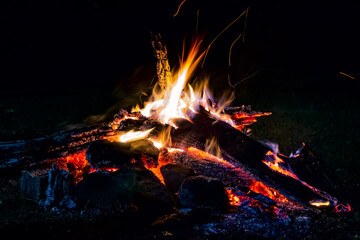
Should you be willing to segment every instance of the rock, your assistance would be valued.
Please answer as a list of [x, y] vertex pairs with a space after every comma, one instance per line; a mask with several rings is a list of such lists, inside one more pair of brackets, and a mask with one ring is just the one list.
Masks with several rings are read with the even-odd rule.
[[223, 183], [220, 180], [203, 176], [193, 176], [185, 179], [180, 188], [178, 193], [178, 197], [180, 202], [183, 207], [194, 208], [201, 206], [211, 207], [217, 210], [223, 210], [229, 205], [229, 201], [225, 191]]
[[160, 168], [161, 173], [164, 179], [165, 184], [171, 192], [175, 193], [179, 191], [181, 185], [186, 178], [191, 176], [195, 176], [195, 174], [194, 170], [185, 166], [181, 164], [166, 164]]
[[76, 207], [77, 197], [74, 190], [75, 184], [75, 180], [72, 174], [65, 170], [59, 169], [57, 165], [54, 163], [51, 169], [48, 174], [48, 185], [46, 191], [46, 199], [40, 202], [41, 205], [48, 208], [58, 207], [62, 209], [66, 208], [71, 209]]
[[50, 170], [40, 170], [28, 171], [24, 170], [21, 172], [20, 183], [20, 188], [21, 192], [24, 197], [35, 201], [38, 202], [46, 197], [46, 194], [45, 194], [48, 183], [48, 171]]
[[142, 167], [130, 166], [122, 168], [115, 172], [107, 172], [99, 171], [85, 176], [83, 180], [78, 183], [76, 187], [76, 191], [79, 197], [87, 204], [102, 209], [109, 209], [114, 208], [119, 210], [123, 210], [130, 205], [134, 205], [141, 211], [148, 212], [152, 215], [156, 215], [168, 212], [174, 207], [175, 203], [174, 197], [152, 172]]

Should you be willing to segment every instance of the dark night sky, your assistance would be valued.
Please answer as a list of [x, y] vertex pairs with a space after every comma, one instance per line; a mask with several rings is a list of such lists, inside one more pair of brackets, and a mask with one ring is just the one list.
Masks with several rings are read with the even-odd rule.
[[[305, 76], [313, 74], [334, 77], [341, 71], [360, 79], [358, 26], [360, 22], [355, 5], [346, 2], [314, 4], [315, 1], [244, 1], [236, 0], [222, 1], [188, 0], [184, 3], [178, 17], [173, 17], [180, 0], [130, 1], [37, 1], [6, 1], [1, 10], [1, 56], [2, 60], [0, 76], [2, 92], [24, 89], [35, 92], [39, 89], [57, 90], [70, 88], [97, 87], [107, 87], [112, 88], [117, 80], [122, 79], [126, 80], [137, 67], [144, 64], [156, 68], [149, 39], [149, 31], [161, 32], [169, 50], [170, 63], [175, 65], [182, 46], [183, 38], [190, 39], [195, 30], [196, 13], [199, 8], [199, 30], [205, 34], [205, 46], [228, 24], [250, 5], [249, 15], [245, 43], [238, 42], [233, 51], [233, 65], [231, 70], [235, 76], [246, 76], [259, 69], [282, 83], [281, 76], [285, 78], [296, 75]], [[226, 76], [228, 72], [227, 60], [230, 43], [243, 31], [244, 20], [240, 20], [221, 36], [213, 46], [206, 63], [215, 75]]]

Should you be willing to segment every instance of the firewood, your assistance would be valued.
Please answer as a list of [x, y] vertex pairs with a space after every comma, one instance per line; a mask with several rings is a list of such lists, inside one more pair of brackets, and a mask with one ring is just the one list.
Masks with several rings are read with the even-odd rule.
[[168, 87], [171, 82], [172, 77], [171, 74], [170, 66], [168, 60], [167, 53], [167, 49], [165, 45], [161, 42], [161, 35], [159, 34], [151, 34], [151, 43], [153, 47], [155, 57], [157, 58], [157, 66], [156, 64], [157, 70], [158, 82], [161, 89], [164, 90]]
[[56, 133], [50, 136], [28, 140], [4, 142], [0, 142], [0, 168], [24, 168], [47, 160], [66, 156], [67, 155], [85, 150], [89, 143], [116, 135], [112, 128], [107, 125], [97, 125], [88, 127], [75, 129]]

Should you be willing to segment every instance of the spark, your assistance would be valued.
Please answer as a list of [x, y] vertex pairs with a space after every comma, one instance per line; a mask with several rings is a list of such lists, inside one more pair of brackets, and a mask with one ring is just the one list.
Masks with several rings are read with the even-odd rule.
[[231, 85], [229, 75], [228, 77], [229, 85], [232, 87], [234, 87], [243, 82], [252, 77], [261, 71], [261, 69], [258, 70], [249, 76], [241, 80], [235, 84], [233, 85]]
[[231, 56], [233, 45], [239, 40], [242, 35], [241, 32], [240, 34], [233, 42], [230, 47], [229, 54], [229, 66], [231, 66]]
[[203, 61], [202, 66], [201, 64], [201, 68], [203, 67], [205, 60], [209, 50], [212, 45], [222, 33], [223, 33], [238, 20], [245, 14], [247, 10], [246, 10], [243, 12], [234, 20], [219, 33], [212, 41], [207, 48]]
[[196, 25], [195, 32], [197, 33], [198, 32], [199, 18], [199, 8], [197, 11], [197, 16]]
[[352, 79], [355, 79], [355, 77], [354, 77], [342, 72], [339, 72], [339, 73]]
[[245, 21], [244, 25], [243, 38], [243, 43], [245, 40], [245, 32], [247, 24], [247, 21], [249, 9], [250, 6], [249, 5], [246, 11]]
[[173, 16], [174, 17], [176, 17], [178, 14], [182, 5], [187, 1], [185, 0], [183, 0], [180, 4], [177, 11]]

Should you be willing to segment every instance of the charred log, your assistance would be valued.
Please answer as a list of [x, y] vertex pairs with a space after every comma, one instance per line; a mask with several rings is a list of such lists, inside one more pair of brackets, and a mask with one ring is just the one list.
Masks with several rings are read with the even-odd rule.
[[48, 137], [44, 137], [30, 140], [6, 142], [0, 142], [0, 168], [24, 168], [47, 160], [66, 156], [67, 155], [85, 150], [89, 143], [98, 140], [105, 139], [114, 135], [115, 135], [114, 131], [106, 125], [102, 125], [98, 126], [95, 126], [71, 130], [58, 133]]

